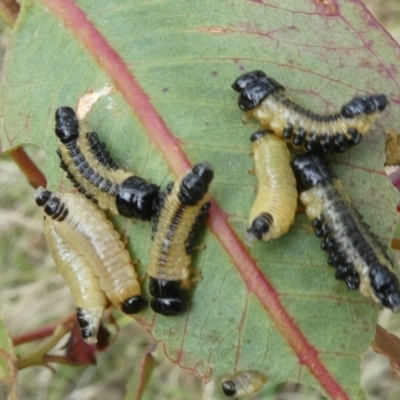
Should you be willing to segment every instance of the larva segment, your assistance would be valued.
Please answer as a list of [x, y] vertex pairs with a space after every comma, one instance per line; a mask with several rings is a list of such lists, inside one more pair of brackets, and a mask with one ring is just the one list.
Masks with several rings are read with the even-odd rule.
[[153, 238], [153, 244], [150, 254], [150, 262], [148, 268], [148, 273], [150, 280], [149, 288], [152, 296], [151, 306], [154, 312], [164, 315], [177, 315], [183, 313], [187, 308], [188, 297], [191, 285], [190, 272], [191, 256], [194, 244], [204, 221], [208, 216], [210, 194], [208, 190], [214, 175], [213, 168], [207, 163], [203, 162], [195, 166], [189, 173], [173, 184], [168, 185], [167, 190], [163, 193], [154, 219]]
[[254, 71], [241, 75], [232, 86], [234, 90], [240, 93], [238, 105], [247, 115], [259, 120], [264, 128], [270, 129], [296, 148], [310, 152], [321, 152], [326, 153], [346, 151], [350, 147], [359, 143], [362, 137], [368, 132], [380, 113], [386, 108], [388, 101], [384, 94], [378, 94], [355, 98], [341, 108], [339, 113], [328, 115], [319, 115], [296, 104], [285, 94], [285, 87], [266, 75], [263, 71]]
[[242, 371], [237, 373], [233, 376], [225, 378], [222, 382], [222, 390], [226, 396], [235, 398], [239, 398], [250, 395], [260, 390], [268, 380], [266, 376], [257, 371], [250, 370], [248, 371]]
[[59, 107], [56, 112], [55, 118], [56, 122], [55, 132], [59, 142], [59, 148], [57, 152], [61, 161], [60, 165], [66, 172], [67, 176], [78, 190], [91, 200], [98, 203], [99, 207], [105, 210], [109, 210], [114, 214], [119, 214], [129, 218], [136, 218], [144, 220], [150, 220], [153, 214], [155, 206], [154, 202], [158, 197], [159, 187], [136, 175], [132, 172], [128, 172], [118, 166], [105, 148], [105, 144], [99, 140], [97, 133], [93, 132], [84, 134], [80, 132], [80, 124], [74, 110], [69, 107]]
[[255, 167], [255, 171], [258, 182], [258, 189], [257, 196], [249, 215], [249, 226], [246, 237], [248, 242], [252, 242], [257, 239], [266, 241], [277, 238], [283, 235], [287, 232], [294, 221], [297, 204], [297, 194], [296, 183], [293, 172], [290, 166], [290, 154], [284, 141], [273, 134], [272, 131], [263, 131], [255, 132], [251, 137]]
[[97, 334], [103, 312], [106, 306], [107, 298], [100, 286], [98, 277], [93, 273], [91, 265], [80, 255], [68, 246], [62, 235], [57, 230], [57, 222], [49, 218], [45, 218], [44, 225], [45, 236], [51, 253], [55, 263], [59, 271], [71, 293], [73, 301], [76, 307], [77, 320], [81, 329], [82, 336], [85, 341], [90, 344], [97, 342]]
[[300, 198], [304, 205], [308, 216], [311, 221], [317, 236], [323, 238], [321, 247], [329, 254], [328, 263], [336, 268], [336, 278], [345, 281], [350, 290], [358, 289], [364, 296], [372, 296], [375, 301], [397, 313], [400, 308], [400, 296], [399, 281], [395, 273], [392, 261], [388, 255], [386, 249], [372, 232], [359, 213], [353, 206], [350, 199], [344, 192], [342, 184], [330, 164], [320, 156], [305, 154], [296, 157], [292, 164], [301, 192]]
[[[92, 203], [80, 195], [52, 193], [42, 188], [38, 188], [35, 194], [36, 203], [44, 208], [46, 215], [51, 218], [56, 229], [69, 248], [90, 264], [95, 275], [99, 278], [100, 286], [113, 304], [121, 307], [122, 311], [128, 314], [138, 313], [147, 303], [141, 295], [141, 291], [133, 265], [129, 254], [111, 222], [106, 218], [105, 214]], [[61, 208], [68, 211], [66, 217], [61, 220], [53, 217], [59, 214]]]

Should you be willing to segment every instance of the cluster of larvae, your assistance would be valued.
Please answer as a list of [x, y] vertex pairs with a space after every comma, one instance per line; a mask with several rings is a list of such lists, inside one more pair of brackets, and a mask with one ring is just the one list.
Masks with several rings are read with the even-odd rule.
[[88, 343], [96, 343], [98, 330], [103, 312], [108, 300], [127, 314], [139, 313], [148, 304], [142, 294], [134, 264], [119, 235], [102, 210], [127, 217], [145, 220], [153, 219], [153, 241], [147, 273], [149, 277], [149, 289], [152, 296], [151, 305], [154, 312], [166, 316], [183, 314], [188, 308], [192, 280], [191, 257], [194, 245], [207, 217], [210, 204], [209, 188], [214, 176], [213, 168], [206, 162], [199, 163], [177, 181], [169, 184], [162, 193], [158, 186], [119, 167], [113, 160], [95, 132], [83, 134], [74, 110], [69, 107], [61, 107], [56, 112], [56, 125], [55, 132], [59, 142], [58, 154], [61, 160], [61, 166], [81, 194], [65, 193], [54, 193], [39, 187], [35, 194], [36, 204], [42, 208], [45, 215], [45, 235], [55, 262], [71, 293], [77, 309], [77, 319], [81, 329], [83, 339]]
[[[343, 190], [343, 185], [326, 159], [327, 154], [342, 152], [359, 143], [389, 102], [384, 94], [377, 94], [355, 98], [343, 106], [339, 112], [329, 115], [319, 115], [298, 105], [286, 95], [284, 86], [268, 76], [262, 71], [256, 70], [242, 75], [233, 82], [232, 88], [239, 93], [238, 105], [241, 110], [261, 123], [263, 129], [251, 135], [256, 177], [258, 181], [258, 192], [249, 216], [249, 224], [246, 234], [246, 241], [250, 244], [256, 240], [276, 239], [288, 232], [295, 219], [298, 193], [317, 236], [323, 238], [321, 247], [329, 254], [328, 263], [336, 268], [336, 279], [343, 280], [350, 290], [359, 290], [364, 296], [370, 296], [378, 303], [396, 312], [400, 310], [400, 294], [399, 281], [395, 273], [393, 263], [386, 249], [372, 232]], [[265, 382], [263, 375], [256, 371], [243, 371], [224, 381], [222, 387], [225, 394], [238, 398], [260, 389]]]

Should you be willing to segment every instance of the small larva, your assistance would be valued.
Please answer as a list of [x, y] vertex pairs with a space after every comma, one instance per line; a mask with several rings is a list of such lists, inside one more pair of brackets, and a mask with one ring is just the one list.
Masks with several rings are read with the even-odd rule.
[[46, 215], [52, 219], [52, 223], [69, 248], [90, 264], [95, 275], [99, 278], [100, 286], [112, 303], [121, 307], [122, 311], [128, 314], [138, 313], [147, 303], [141, 295], [141, 291], [133, 265], [129, 254], [110, 221], [106, 217], [104, 213], [83, 196], [70, 193], [66, 194], [53, 193], [39, 187], [34, 195], [37, 205], [42, 207]]
[[158, 197], [159, 187], [121, 168], [114, 162], [105, 148], [105, 144], [100, 142], [96, 133], [92, 132], [84, 134], [80, 133], [79, 121], [74, 110], [69, 107], [59, 107], [55, 115], [56, 122], [55, 133], [59, 140], [59, 148], [57, 152], [61, 161], [60, 165], [66, 172], [68, 177], [79, 191], [91, 200], [98, 203], [99, 207], [105, 210], [109, 210], [114, 214], [119, 214], [129, 218], [136, 218], [144, 220], [150, 220], [154, 211], [154, 201]]
[[225, 395], [229, 397], [240, 398], [244, 396], [248, 396], [260, 390], [263, 386], [268, 380], [266, 376], [257, 371], [244, 371], [236, 373], [234, 376], [226, 378], [222, 382], [222, 389]]
[[318, 155], [304, 154], [294, 158], [292, 164], [301, 192], [300, 198], [305, 207], [308, 216], [316, 230], [316, 236], [323, 238], [321, 247], [329, 254], [328, 263], [336, 268], [336, 278], [345, 281], [350, 290], [358, 289], [365, 296], [370, 295], [379, 303], [395, 312], [400, 309], [400, 298], [399, 281], [395, 274], [393, 264], [384, 247], [363, 220], [361, 216], [353, 206], [348, 196], [344, 193], [343, 186], [330, 164]]
[[261, 122], [262, 126], [273, 131], [296, 148], [312, 152], [321, 152], [325, 153], [342, 152], [359, 143], [361, 139], [368, 131], [380, 112], [386, 108], [388, 101], [384, 94], [376, 94], [369, 96], [357, 97], [342, 107], [339, 113], [328, 115], [319, 115], [296, 104], [285, 94], [285, 87], [266, 75], [263, 71], [253, 71], [242, 75], [232, 84], [233, 89], [240, 93], [238, 104], [241, 109]]
[[97, 342], [97, 333], [103, 312], [107, 303], [107, 298], [100, 286], [99, 279], [94, 273], [90, 264], [86, 261], [84, 257], [68, 246], [63, 237], [57, 230], [57, 222], [53, 222], [52, 218], [45, 218], [44, 226], [45, 236], [51, 253], [58, 269], [71, 293], [73, 301], [76, 307], [77, 320], [80, 327], [83, 339], [89, 344]]
[[208, 218], [209, 200], [210, 196], [208, 190], [214, 175], [213, 168], [207, 163], [203, 162], [195, 166], [191, 171], [178, 181], [170, 184], [160, 200], [158, 209], [154, 218], [153, 239], [153, 245], [151, 249], [148, 270], [148, 274], [150, 278], [149, 288], [152, 296], [151, 306], [154, 312], [164, 315], [177, 315], [183, 313], [187, 307], [187, 299], [191, 284], [190, 275], [191, 254], [193, 249], [193, 245], [203, 224], [204, 219]]
[[249, 215], [249, 227], [247, 231], [247, 239], [250, 243], [256, 239], [265, 241], [277, 238], [283, 235], [287, 232], [294, 221], [297, 204], [297, 194], [296, 183], [293, 172], [290, 166], [290, 154], [284, 141], [275, 135], [271, 131], [263, 130], [254, 133], [250, 138], [254, 155], [255, 171], [258, 182], [258, 191], [257, 196]]

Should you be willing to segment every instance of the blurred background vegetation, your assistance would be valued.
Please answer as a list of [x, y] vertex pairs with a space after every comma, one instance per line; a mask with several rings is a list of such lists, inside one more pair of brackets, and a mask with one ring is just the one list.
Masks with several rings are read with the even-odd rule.
[[[0, 270], [1, 276], [0, 299], [0, 314], [12, 335], [36, 329], [48, 323], [58, 320], [73, 310], [69, 292], [55, 269], [52, 259], [48, 252], [43, 233], [42, 216], [32, 200], [33, 190], [14, 162], [6, 155], [0, 155]], [[33, 367], [22, 370], [18, 378], [20, 400], [51, 400], [125, 399], [126, 384], [137, 371], [147, 345], [151, 342], [151, 338], [142, 327], [129, 318], [117, 313], [120, 330], [111, 346], [104, 353], [98, 353], [96, 366], [84, 367], [54, 366], [54, 371], [43, 367]], [[220, 382], [211, 382], [205, 385], [189, 371], [182, 370], [167, 360], [160, 345], [155, 352], [156, 365], [151, 382], [144, 395], [143, 399], [180, 400], [215, 400], [225, 398], [220, 392]], [[400, 396], [400, 381], [392, 373], [387, 359], [370, 351], [364, 356], [362, 384], [369, 392], [372, 400], [398, 400]], [[399, 44], [400, 42], [400, 0], [365, 0], [365, 4]], [[317, 392], [289, 383], [284, 385], [268, 387], [251, 399], [298, 400], [312, 400], [323, 399]], [[400, 337], [400, 319], [389, 312], [383, 311], [379, 323]], [[39, 148], [25, 148], [39, 166], [44, 165], [44, 153]], [[0, 66], [6, 49], [9, 32], [3, 25], [0, 40]], [[17, 352], [24, 352], [30, 345], [22, 345]]]

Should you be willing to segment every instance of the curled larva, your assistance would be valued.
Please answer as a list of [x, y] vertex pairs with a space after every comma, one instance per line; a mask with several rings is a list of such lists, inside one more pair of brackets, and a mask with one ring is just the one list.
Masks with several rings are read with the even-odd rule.
[[91, 200], [97, 203], [104, 210], [109, 210], [114, 214], [119, 214], [129, 218], [136, 218], [144, 220], [150, 220], [155, 209], [154, 201], [158, 198], [159, 187], [121, 168], [114, 162], [105, 148], [105, 144], [101, 142], [95, 132], [83, 134], [80, 130], [79, 121], [74, 110], [69, 107], [59, 107], [55, 115], [56, 123], [55, 132], [58, 139], [59, 148], [57, 152], [61, 161], [60, 165], [78, 190]]
[[133, 265], [129, 254], [110, 221], [106, 217], [104, 213], [83, 196], [70, 193], [66, 194], [53, 193], [39, 187], [35, 194], [36, 204], [42, 207], [47, 217], [52, 219], [52, 223], [69, 248], [83, 258], [92, 268], [95, 275], [99, 278], [100, 286], [112, 303], [121, 307], [122, 311], [128, 314], [138, 313], [147, 303], [141, 295], [141, 291]]
[[348, 196], [344, 193], [343, 186], [330, 164], [318, 155], [305, 154], [295, 157], [292, 164], [301, 193], [300, 198], [306, 209], [306, 213], [311, 221], [317, 236], [323, 238], [321, 247], [329, 254], [328, 263], [336, 268], [336, 278], [345, 281], [350, 290], [359, 289], [364, 296], [370, 295], [379, 303], [395, 312], [400, 309], [400, 297], [399, 282], [394, 270], [393, 263], [387, 254], [386, 250], [379, 240], [371, 231], [358, 212], [353, 206]]
[[320, 115], [304, 108], [295, 103], [286, 95], [284, 86], [266, 75], [263, 71], [254, 71], [244, 74], [237, 79], [232, 86], [234, 90], [240, 93], [239, 100], [239, 107], [249, 115], [259, 120], [264, 128], [270, 129], [296, 148], [307, 151], [328, 153], [345, 151], [351, 146], [358, 144], [363, 136], [367, 133], [381, 111], [386, 108], [388, 101], [384, 94], [375, 94], [370, 96], [356, 97], [342, 107], [339, 113], [328, 115]]
[[107, 298], [104, 292], [100, 287], [99, 279], [94, 273], [91, 265], [86, 261], [85, 257], [73, 250], [65, 241], [62, 234], [57, 229], [57, 223], [50, 218], [45, 218], [44, 224], [45, 230], [45, 236], [51, 253], [55, 263], [59, 271], [71, 293], [73, 301], [76, 307], [77, 320], [81, 329], [83, 339], [89, 344], [97, 342], [97, 332], [100, 324], [101, 318], [107, 302]]
[[294, 221], [297, 204], [297, 194], [296, 183], [293, 172], [290, 166], [290, 155], [285, 142], [270, 131], [263, 131], [255, 132], [250, 138], [254, 155], [255, 171], [258, 182], [258, 189], [257, 196], [249, 215], [249, 227], [247, 231], [247, 241], [250, 243], [256, 239], [265, 241], [277, 238], [283, 235], [287, 232]]
[[222, 382], [222, 389], [225, 395], [230, 397], [239, 398], [250, 395], [260, 390], [263, 386], [268, 380], [266, 376], [257, 371], [248, 370], [250, 371], [242, 371], [235, 374], [234, 376], [225, 378]]
[[214, 175], [213, 168], [207, 163], [203, 162], [197, 165], [187, 174], [178, 181], [169, 185], [163, 194], [154, 220], [153, 237], [153, 243], [150, 254], [150, 262], [148, 268], [148, 273], [150, 280], [150, 292], [153, 297], [151, 305], [154, 312], [164, 315], [176, 315], [184, 312], [187, 307], [188, 294], [191, 286], [190, 273], [191, 255], [194, 243], [203, 224], [204, 219], [208, 217], [209, 201], [210, 196], [208, 190]]

